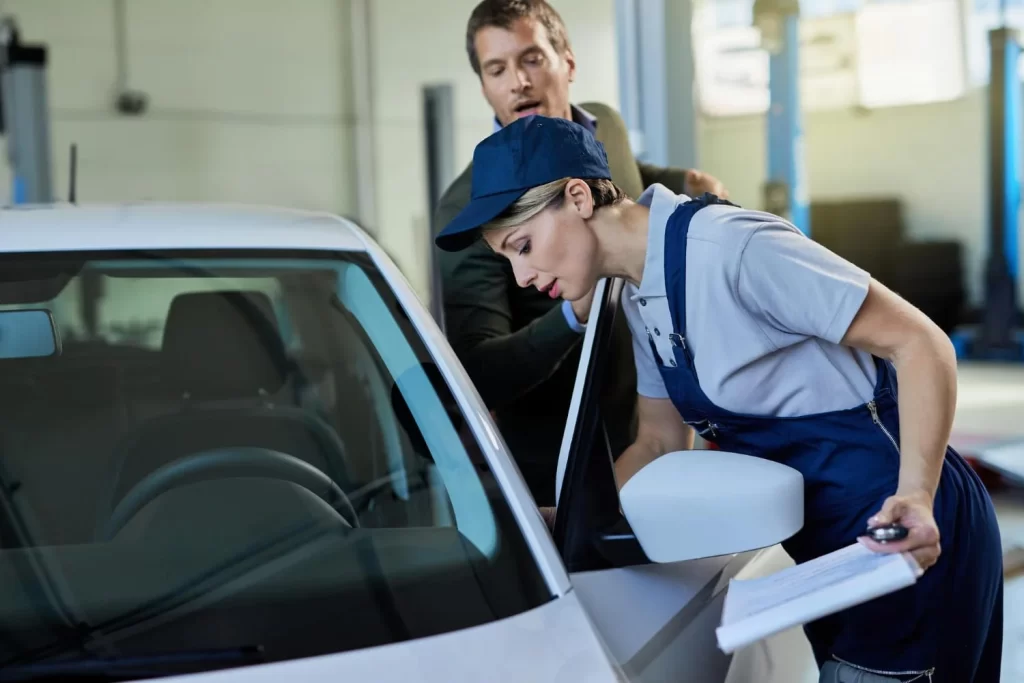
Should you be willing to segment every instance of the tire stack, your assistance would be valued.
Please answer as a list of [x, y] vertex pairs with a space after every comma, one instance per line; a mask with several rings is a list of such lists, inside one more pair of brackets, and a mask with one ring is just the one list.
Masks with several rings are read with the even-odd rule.
[[912, 241], [906, 239], [900, 203], [898, 199], [874, 199], [812, 202], [811, 207], [811, 231], [813, 239], [842, 257], [867, 271], [878, 280], [920, 309], [948, 334], [961, 323], [966, 300], [962, 245], [955, 241]]

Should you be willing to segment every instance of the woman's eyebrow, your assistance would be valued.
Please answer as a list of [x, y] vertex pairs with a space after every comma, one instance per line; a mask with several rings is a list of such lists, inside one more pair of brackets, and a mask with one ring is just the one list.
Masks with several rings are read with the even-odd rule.
[[500, 250], [505, 250], [507, 246], [508, 241], [510, 240], [512, 236], [517, 234], [520, 231], [517, 229], [512, 231], [508, 234], [506, 236], [503, 240], [500, 246]]

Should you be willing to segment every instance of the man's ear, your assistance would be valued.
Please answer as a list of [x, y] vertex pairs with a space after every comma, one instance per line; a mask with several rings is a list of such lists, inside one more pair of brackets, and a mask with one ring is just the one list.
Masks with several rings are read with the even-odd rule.
[[566, 204], [571, 205], [584, 220], [588, 219], [593, 215], [594, 209], [594, 200], [589, 185], [584, 181], [580, 179], [572, 179], [567, 184], [565, 190], [565, 200]]
[[570, 83], [574, 82], [576, 71], [576, 64], [575, 57], [571, 49], [566, 49], [563, 57], [566, 61], [568, 69], [568, 80]]

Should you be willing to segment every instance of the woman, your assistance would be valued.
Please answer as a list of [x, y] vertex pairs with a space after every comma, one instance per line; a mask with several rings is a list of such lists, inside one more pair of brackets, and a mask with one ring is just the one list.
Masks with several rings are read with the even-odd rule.
[[[611, 182], [603, 147], [583, 127], [566, 120], [534, 116], [511, 124], [480, 143], [474, 155], [471, 203], [436, 238], [441, 249], [458, 250], [479, 236], [510, 261], [519, 283], [571, 301], [586, 297], [600, 277], [624, 278], [623, 304], [634, 337], [640, 422], [636, 441], [615, 463], [619, 487], [643, 466], [666, 452], [692, 447], [692, 427], [723, 449], [774, 459], [800, 470], [806, 482], [805, 527], [782, 546], [801, 563], [859, 540], [879, 552], [910, 552], [925, 571], [915, 586], [822, 619], [804, 627], [825, 681], [934, 681], [998, 683], [1002, 640], [1001, 544], [993, 507], [979, 479], [948, 443], [955, 406], [956, 360], [948, 338], [925, 316], [859, 269], [813, 242], [779, 217], [734, 206], [709, 195], [692, 200], [656, 185], [632, 202]], [[910, 531], [904, 540], [881, 546], [864, 537], [865, 528], [898, 522]]]

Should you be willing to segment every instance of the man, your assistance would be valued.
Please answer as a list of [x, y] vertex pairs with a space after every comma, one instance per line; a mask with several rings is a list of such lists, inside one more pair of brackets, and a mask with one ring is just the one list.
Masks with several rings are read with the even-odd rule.
[[[491, 251], [484, 242], [459, 253], [438, 252], [443, 281], [445, 318], [450, 342], [488, 407], [496, 414], [499, 426], [539, 507], [554, 505], [557, 459], [580, 357], [580, 342], [589, 311], [591, 298], [573, 303], [559, 300], [557, 291], [545, 292], [518, 288], [507, 259]], [[466, 48], [472, 67], [480, 79], [483, 93], [494, 112], [496, 128], [533, 113], [573, 120], [590, 128], [605, 146], [614, 182], [634, 199], [650, 184], [661, 183], [675, 192], [698, 195], [708, 191], [725, 197], [725, 190], [717, 180], [698, 171], [653, 166], [635, 161], [624, 122], [613, 109], [601, 103], [570, 104], [569, 85], [574, 80], [576, 64], [564, 24], [556, 11], [543, 0], [482, 0], [472, 12], [466, 31]], [[635, 426], [636, 374], [628, 328], [620, 315], [614, 336], [600, 404], [611, 447], [616, 456], [632, 443]], [[434, 223], [440, 230], [469, 202], [472, 174], [469, 166], [440, 199]]]

